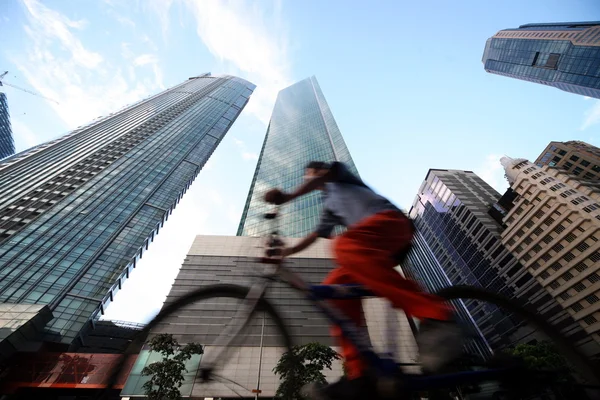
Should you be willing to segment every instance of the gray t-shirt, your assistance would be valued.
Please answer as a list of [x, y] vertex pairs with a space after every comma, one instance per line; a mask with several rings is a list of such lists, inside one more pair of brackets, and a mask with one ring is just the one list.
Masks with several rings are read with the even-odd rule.
[[323, 199], [324, 208], [321, 219], [316, 231], [320, 237], [326, 238], [330, 237], [332, 231], [338, 225], [350, 227], [367, 218], [380, 212], [391, 210], [400, 211], [398, 208], [385, 198], [376, 193], [371, 189], [361, 180], [350, 172], [345, 165], [339, 162], [334, 162], [331, 167], [334, 176], [334, 180], [325, 184]]

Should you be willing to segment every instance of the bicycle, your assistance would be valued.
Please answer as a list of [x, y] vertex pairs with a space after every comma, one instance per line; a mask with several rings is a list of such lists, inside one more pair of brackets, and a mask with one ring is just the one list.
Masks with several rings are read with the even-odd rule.
[[[161, 322], [181, 308], [202, 300], [213, 300], [217, 298], [237, 299], [243, 302], [214, 343], [206, 344], [213, 350], [203, 355], [199, 375], [201, 382], [207, 382], [216, 377], [215, 370], [227, 362], [227, 354], [235, 340], [241, 337], [242, 332], [257, 313], [264, 312], [273, 322], [286, 350], [292, 351], [293, 341], [278, 311], [264, 296], [272, 282], [281, 282], [300, 292], [333, 324], [340, 326], [343, 335], [357, 347], [369, 366], [366, 374], [376, 381], [377, 396], [384, 399], [407, 398], [419, 392], [443, 388], [451, 388], [491, 381], [503, 382], [510, 388], [502, 394], [512, 399], [519, 399], [514, 387], [525, 383], [523, 379], [537, 379], [537, 384], [551, 384], [557, 371], [530, 371], [526, 376], [524, 367], [514, 360], [504, 361], [501, 357], [480, 365], [478, 369], [459, 370], [433, 375], [406, 374], [393, 359], [378, 354], [373, 350], [366, 329], [357, 327], [327, 301], [331, 299], [367, 298], [375, 296], [368, 290], [360, 285], [309, 285], [296, 273], [286, 266], [282, 259], [277, 257], [279, 249], [283, 248], [284, 243], [275, 224], [274, 230], [266, 238], [266, 256], [257, 261], [271, 268], [269, 272], [256, 275], [256, 281], [249, 287], [232, 284], [218, 284], [202, 287], [189, 293], [166, 305], [160, 312], [143, 330], [138, 340], [130, 345], [130, 353], [136, 349], [152, 330]], [[600, 371], [551, 325], [533, 312], [522, 307], [518, 302], [480, 288], [467, 286], [451, 286], [436, 293], [447, 301], [459, 299], [475, 299], [492, 303], [523, 318], [551, 339], [560, 353], [567, 361], [592, 387], [600, 382]], [[265, 214], [265, 218], [276, 221], [277, 211]], [[396, 260], [401, 263], [409, 249]], [[119, 374], [116, 370], [113, 379]]]

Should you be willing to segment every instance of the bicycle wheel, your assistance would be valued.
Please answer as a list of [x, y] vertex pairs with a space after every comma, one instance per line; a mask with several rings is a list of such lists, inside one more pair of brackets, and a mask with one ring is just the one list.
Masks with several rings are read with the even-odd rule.
[[[248, 287], [229, 284], [218, 284], [200, 288], [187, 294], [164, 306], [160, 312], [137, 336], [129, 346], [119, 367], [112, 372], [110, 388], [117, 382], [127, 354], [138, 354], [144, 342], [150, 337], [162, 333], [171, 333], [176, 338], [182, 334], [184, 339], [191, 337], [193, 342], [203, 345], [204, 349], [199, 368], [203, 368], [202, 360], [210, 357], [211, 352], [218, 350], [213, 344], [241, 306], [249, 291]], [[257, 360], [260, 352], [264, 352], [262, 358], [271, 361], [278, 358], [286, 351], [290, 351], [293, 346], [292, 340], [279, 314], [269, 302], [262, 297], [258, 303], [248, 322], [237, 337], [219, 358], [208, 376], [201, 371], [204, 378], [211, 378], [209, 382], [202, 382], [197, 378], [194, 384], [194, 396], [207, 397], [237, 397], [241, 395], [245, 397], [253, 396], [251, 391], [255, 389], [257, 377], [252, 374], [244, 374], [243, 368], [238, 365], [256, 363], [250, 367], [257, 371], [259, 367]], [[273, 366], [268, 365], [263, 361], [262, 373], [270, 373]], [[183, 328], [184, 332], [177, 328], [177, 324]], [[201, 384], [200, 390], [195, 389]]]
[[[490, 303], [515, 315], [532, 326], [549, 339], [559, 353], [572, 368], [579, 378], [583, 380], [585, 384], [595, 386], [600, 385], [600, 372], [594, 363], [573, 346], [570, 341], [561, 334], [559, 330], [542, 318], [539, 315], [523, 306], [519, 300], [509, 299], [499, 294], [491, 292], [481, 288], [464, 285], [458, 285], [445, 288], [435, 293], [439, 296], [447, 300], [478, 300], [484, 302]], [[595, 394], [600, 396], [600, 391]]]

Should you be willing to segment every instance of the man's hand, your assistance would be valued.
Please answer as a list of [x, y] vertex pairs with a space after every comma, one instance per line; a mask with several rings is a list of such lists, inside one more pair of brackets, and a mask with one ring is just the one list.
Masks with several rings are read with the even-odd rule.
[[264, 198], [266, 202], [271, 204], [280, 205], [285, 203], [291, 200], [291, 195], [285, 193], [278, 189], [271, 189], [266, 193]]
[[293, 248], [288, 247], [284, 247], [282, 248], [275, 248], [267, 249], [266, 254], [267, 257], [270, 258], [276, 257], [285, 258], [294, 253]]

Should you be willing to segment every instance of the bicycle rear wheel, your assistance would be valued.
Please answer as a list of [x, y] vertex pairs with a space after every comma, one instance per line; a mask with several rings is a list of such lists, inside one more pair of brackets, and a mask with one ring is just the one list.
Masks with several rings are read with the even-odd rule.
[[[537, 314], [523, 306], [519, 300], [509, 299], [499, 294], [491, 292], [481, 288], [464, 285], [458, 285], [445, 288], [435, 293], [439, 296], [447, 300], [477, 300], [492, 304], [519, 317], [526, 323], [534, 327], [548, 339], [559, 353], [572, 368], [576, 375], [584, 384], [594, 386], [600, 385], [600, 371], [589, 358], [585, 356], [566, 338], [562, 335], [560, 331]], [[600, 395], [600, 390], [593, 396]]]
[[[260, 299], [248, 322], [240, 333], [221, 355], [210, 371], [201, 371], [204, 366], [202, 360], [211, 357], [211, 352], [219, 350], [214, 343], [241, 306], [249, 291], [249, 287], [227, 284], [219, 284], [200, 288], [166, 304], [160, 312], [140, 333], [129, 347], [126, 354], [134, 354], [140, 351], [144, 342], [148, 339], [162, 333], [170, 333], [182, 344], [192, 342], [204, 345], [204, 353], [201, 357], [199, 366], [200, 374], [211, 379], [206, 381], [197, 375], [194, 383], [193, 396], [206, 397], [247, 397], [254, 396], [252, 390], [256, 389], [258, 373], [261, 373], [261, 381], [265, 385], [276, 383], [272, 371], [273, 365], [283, 353], [292, 349], [293, 345], [292, 340], [279, 314], [265, 298]], [[114, 384], [120, 372], [115, 370], [112, 382]], [[261, 358], [262, 368], [258, 365]]]

